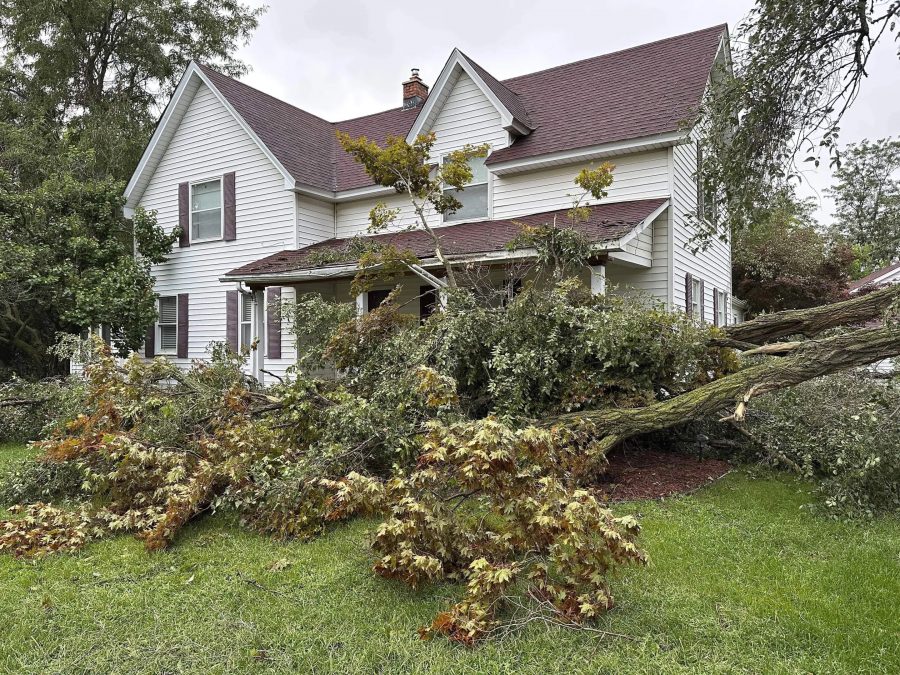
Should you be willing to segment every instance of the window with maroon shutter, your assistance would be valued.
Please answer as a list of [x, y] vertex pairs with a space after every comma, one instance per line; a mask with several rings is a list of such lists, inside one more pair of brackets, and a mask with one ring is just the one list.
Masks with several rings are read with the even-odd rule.
[[178, 345], [178, 296], [163, 296], [158, 299], [158, 318], [156, 327], [158, 336], [156, 343], [156, 352], [162, 354], [176, 354]]

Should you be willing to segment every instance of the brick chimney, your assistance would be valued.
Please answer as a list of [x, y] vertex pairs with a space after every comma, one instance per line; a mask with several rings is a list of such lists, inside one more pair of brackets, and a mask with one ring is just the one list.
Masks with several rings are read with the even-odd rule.
[[419, 76], [419, 68], [413, 68], [411, 72], [411, 78], [403, 83], [403, 108], [405, 109], [417, 107], [423, 104], [428, 95], [428, 88]]

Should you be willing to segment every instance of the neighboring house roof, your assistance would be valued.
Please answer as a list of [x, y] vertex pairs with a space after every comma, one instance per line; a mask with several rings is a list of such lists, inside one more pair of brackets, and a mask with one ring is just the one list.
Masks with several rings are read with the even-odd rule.
[[864, 288], [871, 287], [894, 282], [900, 283], [900, 262], [898, 262], [875, 271], [864, 277], [853, 282], [849, 285], [848, 289], [851, 294], [858, 292]]
[[[439, 227], [442, 250], [449, 256], [469, 256], [507, 251], [507, 245], [521, 233], [521, 225], [539, 225], [553, 222], [554, 216], [566, 222], [568, 210], [560, 210], [507, 219], [479, 221]], [[667, 199], [650, 199], [590, 206], [589, 219], [574, 226], [596, 244], [621, 240], [647, 221], [657, 216], [668, 203]], [[311, 270], [321, 266], [311, 254], [345, 249], [351, 238], [326, 240], [298, 250], [285, 250], [237, 268], [226, 273], [232, 280], [249, 279], [255, 276], [277, 275], [303, 270]], [[430, 237], [424, 230], [416, 229], [376, 235], [362, 239], [392, 245], [402, 250], [409, 250], [421, 258], [434, 258], [434, 246]], [[332, 261], [326, 266], [354, 264], [357, 260], [349, 253], [347, 259]]]
[[[486, 161], [490, 165], [611, 143], [683, 131], [699, 107], [712, 69], [728, 29], [724, 24], [691, 33], [501, 81], [458, 50], [454, 50], [441, 76], [460, 66], [468, 71], [498, 108], [515, 139], [509, 147], [494, 151]], [[185, 90], [197, 91], [184, 82], [197, 74], [221, 96], [275, 159], [287, 182], [331, 193], [367, 187], [373, 184], [362, 168], [338, 145], [335, 132], [339, 130], [382, 143], [389, 135], [406, 136], [435, 114], [433, 101], [441, 97], [437, 81], [423, 107], [405, 109], [397, 108], [350, 120], [330, 122], [199, 64], [191, 64], [126, 190], [129, 206], [134, 207], [146, 182], [139, 174], [154, 167], [172, 133], [162, 128], [171, 123], [177, 124], [184, 107], [178, 99]]]

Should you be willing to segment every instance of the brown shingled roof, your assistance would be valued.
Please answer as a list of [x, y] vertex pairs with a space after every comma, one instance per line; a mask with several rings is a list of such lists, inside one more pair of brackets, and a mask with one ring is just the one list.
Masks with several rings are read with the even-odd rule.
[[[486, 162], [490, 164], [677, 131], [698, 109], [726, 25], [720, 25], [695, 32], [501, 81], [467, 57], [479, 75], [516, 118], [526, 120], [533, 130], [529, 135], [517, 138], [510, 147], [494, 151]], [[367, 175], [338, 145], [334, 131], [339, 130], [381, 142], [389, 135], [406, 136], [422, 108], [395, 109], [334, 123], [327, 121], [201, 65], [202, 70], [299, 184], [329, 191], [341, 191], [373, 185]]]
[[[561, 223], [567, 222], [567, 209], [507, 219], [482, 221], [439, 227], [444, 252], [451, 257], [505, 251], [508, 243], [519, 234], [521, 223], [534, 226], [549, 223], [557, 216]], [[591, 206], [588, 220], [575, 226], [592, 241], [596, 243], [618, 239], [646, 220], [650, 215], [665, 203], [667, 199], [652, 199]], [[301, 270], [313, 269], [318, 266], [309, 258], [312, 253], [345, 250], [351, 238], [325, 240], [301, 249], [283, 251], [231, 270], [226, 276], [240, 278], [262, 275], [278, 274]], [[420, 258], [432, 258], [435, 251], [429, 234], [420, 229], [371, 236], [364, 239], [385, 244], [392, 244], [402, 250], [410, 250]], [[329, 265], [356, 263], [356, 259], [349, 252], [346, 259], [330, 262]]]

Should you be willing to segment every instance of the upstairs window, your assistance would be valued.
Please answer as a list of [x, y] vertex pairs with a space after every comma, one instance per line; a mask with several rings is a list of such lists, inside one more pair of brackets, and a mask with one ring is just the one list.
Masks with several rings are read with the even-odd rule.
[[475, 157], [468, 162], [473, 174], [472, 181], [462, 190], [451, 188], [445, 189], [445, 193], [453, 196], [462, 204], [461, 208], [454, 213], [445, 213], [444, 222], [455, 222], [488, 218], [488, 173], [485, 163], [485, 157]]
[[159, 297], [158, 308], [159, 317], [157, 322], [158, 328], [158, 335], [159, 353], [169, 353], [174, 354], [177, 349], [177, 296]]
[[191, 209], [190, 217], [191, 221], [191, 241], [194, 242], [221, 239], [223, 235], [222, 200], [222, 184], [220, 179], [191, 184], [191, 197], [190, 201]]
[[240, 346], [250, 348], [252, 344], [252, 295], [245, 293], [241, 293], [241, 300], [240, 327]]

